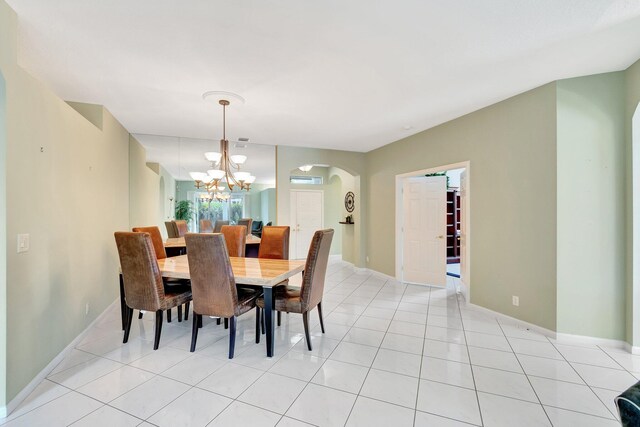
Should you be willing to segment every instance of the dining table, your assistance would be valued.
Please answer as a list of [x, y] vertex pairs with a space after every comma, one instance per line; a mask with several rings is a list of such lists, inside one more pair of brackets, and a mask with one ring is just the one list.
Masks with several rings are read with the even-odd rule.
[[[265, 304], [264, 313], [265, 317], [266, 349], [268, 358], [274, 356], [274, 342], [275, 328], [274, 315], [275, 310], [274, 289], [278, 286], [286, 285], [286, 280], [303, 271], [305, 264], [305, 260], [288, 260], [257, 258], [235, 257], [229, 257], [236, 284], [262, 287]], [[167, 278], [190, 279], [190, 275], [187, 254], [158, 260], [158, 265], [161, 275]], [[124, 282], [120, 274], [121, 308], [124, 314], [125, 305], [124, 298]]]
[[[186, 245], [184, 237], [179, 237], [177, 238], [169, 238], [165, 240], [164, 245], [168, 253], [174, 254], [174, 253], [182, 255], [186, 252]], [[251, 234], [246, 237], [245, 247], [246, 251], [245, 256], [248, 257], [257, 258], [261, 238]]]

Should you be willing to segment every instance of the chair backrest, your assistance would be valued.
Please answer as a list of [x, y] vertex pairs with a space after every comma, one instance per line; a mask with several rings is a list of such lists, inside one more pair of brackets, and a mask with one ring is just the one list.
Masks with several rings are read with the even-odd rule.
[[214, 233], [220, 233], [221, 231], [222, 226], [227, 225], [229, 225], [229, 221], [227, 220], [216, 220], [215, 223], [214, 229]]
[[289, 259], [289, 246], [290, 226], [265, 226], [262, 230], [262, 235], [259, 247], [258, 258], [285, 259]]
[[214, 229], [211, 221], [206, 219], [202, 219], [201, 221], [200, 219], [200, 233], [213, 233]]
[[164, 291], [163, 282], [149, 233], [131, 232], [116, 232], [114, 234], [118, 250], [123, 277], [125, 300], [128, 307], [150, 311], [156, 311], [161, 309], [161, 303], [164, 298]]
[[237, 225], [246, 227], [246, 233], [247, 235], [250, 234], [252, 227], [252, 221], [254, 221], [250, 218], [242, 218], [238, 220]]
[[263, 228], [263, 221], [258, 220], [252, 222], [252, 227], [251, 231], [254, 232], [260, 232]]
[[193, 309], [196, 314], [224, 317], [228, 318], [235, 315], [235, 310], [238, 303], [237, 289], [224, 238], [222, 234], [206, 234], [186, 233], [185, 239], [188, 255], [188, 259], [193, 300]]
[[333, 229], [317, 230], [312, 238], [305, 266], [301, 288], [301, 301], [303, 310], [307, 311], [315, 307], [322, 299], [324, 288], [324, 284], [328, 262], [329, 253], [334, 231]]
[[178, 232], [178, 237], [183, 237], [188, 231], [188, 224], [186, 220], [175, 220], [174, 222], [177, 228]]
[[155, 251], [155, 255], [157, 259], [163, 259], [167, 257], [162, 236], [158, 227], [152, 226], [147, 227], [135, 227], [131, 230], [134, 232], [142, 232], [149, 233]]
[[265, 225], [268, 226], [272, 226], [272, 222], [270, 221]]
[[165, 224], [167, 231], [168, 237], [171, 238], [177, 238], [181, 236], [179, 236], [177, 227], [174, 221], [166, 221]]
[[245, 226], [235, 225], [224, 225], [221, 229], [221, 233], [224, 237], [228, 252], [228, 256], [233, 257], [245, 257], [246, 237], [246, 233]]

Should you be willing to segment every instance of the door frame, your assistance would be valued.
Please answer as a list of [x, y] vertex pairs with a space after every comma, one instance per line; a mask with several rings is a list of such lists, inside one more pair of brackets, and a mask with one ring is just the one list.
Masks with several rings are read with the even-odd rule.
[[[289, 219], [291, 224], [290, 227], [294, 229], [294, 225], [291, 216], [291, 212], [293, 208], [291, 201], [291, 197], [293, 192], [315, 192], [320, 193], [321, 199], [321, 225], [320, 229], [324, 229], [324, 212], [325, 208], [324, 199], [324, 189], [289, 189]], [[295, 247], [291, 244], [294, 237], [293, 232], [291, 232], [290, 237], [289, 248], [294, 247], [295, 252]], [[296, 242], [297, 243], [298, 234], [295, 234]], [[291, 230], [293, 231], [298, 232], [297, 230]]]
[[461, 291], [467, 300], [470, 296], [470, 286], [471, 234], [470, 220], [471, 216], [471, 187], [470, 160], [426, 169], [414, 171], [396, 175], [395, 180], [395, 238], [395, 279], [402, 282], [403, 276], [402, 272], [403, 256], [403, 248], [404, 238], [402, 230], [404, 215], [402, 191], [404, 179], [432, 173], [442, 172], [448, 170], [465, 168], [467, 173], [466, 178], [466, 191], [467, 195], [465, 205], [461, 208], [466, 209], [465, 224], [465, 229], [467, 234], [466, 245], [466, 264], [467, 274], [461, 274]]

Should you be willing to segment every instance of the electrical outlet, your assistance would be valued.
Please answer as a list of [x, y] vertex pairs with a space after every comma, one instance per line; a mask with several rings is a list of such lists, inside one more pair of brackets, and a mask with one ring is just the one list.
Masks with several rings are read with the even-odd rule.
[[88, 315], [89, 313], [90, 306], [89, 303], [86, 303], [85, 311], [85, 315]]
[[17, 237], [17, 253], [20, 253], [29, 251], [30, 243], [29, 238], [29, 234], [18, 234]]
[[519, 297], [517, 296], [512, 296], [512, 304], [515, 306], [519, 306]]
[[366, 262], [369, 263], [369, 258], [370, 257], [366, 256]]

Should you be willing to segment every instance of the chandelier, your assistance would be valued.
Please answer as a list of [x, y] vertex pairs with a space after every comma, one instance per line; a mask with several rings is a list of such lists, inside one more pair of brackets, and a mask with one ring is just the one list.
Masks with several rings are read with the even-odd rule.
[[257, 178], [246, 171], [241, 171], [241, 165], [245, 163], [247, 157], [243, 155], [230, 155], [229, 150], [229, 142], [226, 138], [226, 107], [231, 103], [227, 100], [220, 98], [219, 103], [223, 108], [223, 136], [220, 142], [220, 152], [208, 152], [204, 153], [205, 157], [211, 164], [211, 168], [206, 173], [202, 172], [190, 172], [190, 176], [195, 182], [195, 187], [199, 189], [203, 188], [217, 200], [225, 200], [229, 198], [222, 191], [223, 188], [218, 185], [222, 182], [226, 182], [231, 192], [235, 186], [242, 190], [249, 191], [251, 185]]

